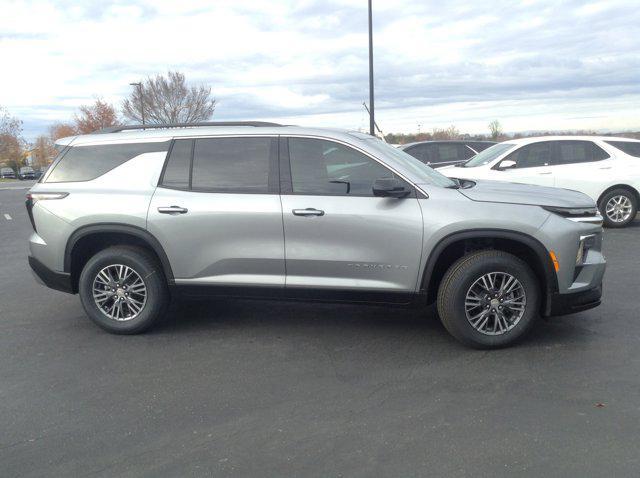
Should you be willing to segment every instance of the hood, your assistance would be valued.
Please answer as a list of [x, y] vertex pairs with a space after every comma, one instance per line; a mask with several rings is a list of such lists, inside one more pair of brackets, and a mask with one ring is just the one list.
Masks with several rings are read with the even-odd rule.
[[457, 190], [462, 194], [474, 201], [544, 206], [550, 206], [568, 208], [591, 208], [596, 206], [594, 200], [585, 194], [576, 191], [565, 189], [507, 182], [484, 180], [474, 180], [476, 186]]

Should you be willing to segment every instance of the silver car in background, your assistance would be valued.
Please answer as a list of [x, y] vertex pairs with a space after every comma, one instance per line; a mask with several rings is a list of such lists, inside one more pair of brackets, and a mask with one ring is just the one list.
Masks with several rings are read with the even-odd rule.
[[282, 126], [270, 123], [251, 122], [198, 125], [130, 126], [60, 140], [61, 154], [27, 196], [27, 207], [34, 229], [29, 241], [31, 266], [39, 280], [52, 288], [79, 295], [85, 311], [98, 325], [114, 333], [138, 333], [150, 327], [161, 317], [171, 296], [227, 296], [358, 301], [425, 305], [434, 302], [445, 328], [466, 345], [484, 348], [507, 346], [524, 335], [536, 318], [584, 310], [599, 305], [605, 261], [601, 252], [602, 220], [592, 199], [578, 192], [497, 182], [454, 181], [438, 173], [411, 156], [368, 135], [348, 131]]

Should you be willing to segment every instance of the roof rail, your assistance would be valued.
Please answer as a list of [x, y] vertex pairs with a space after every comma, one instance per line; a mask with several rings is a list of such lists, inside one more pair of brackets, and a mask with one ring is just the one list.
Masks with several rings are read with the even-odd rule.
[[220, 121], [218, 122], [179, 123], [156, 124], [134, 125], [127, 125], [108, 127], [92, 132], [95, 134], [105, 134], [119, 132], [129, 130], [137, 130], [175, 128], [198, 127], [225, 126], [248, 126], [257, 127], [284, 126], [277, 123], [257, 121]]

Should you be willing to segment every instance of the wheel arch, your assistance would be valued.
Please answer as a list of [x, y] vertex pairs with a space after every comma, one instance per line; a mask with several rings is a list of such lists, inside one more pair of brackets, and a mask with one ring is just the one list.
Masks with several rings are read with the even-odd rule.
[[634, 195], [636, 200], [636, 204], [640, 207], [640, 192], [634, 187], [628, 184], [620, 183], [621, 184], [616, 184], [609, 187], [604, 190], [599, 196], [597, 202], [597, 206], [600, 207], [600, 204], [605, 195], [613, 190], [618, 189], [625, 189], [631, 191]]
[[174, 278], [171, 266], [167, 256], [160, 242], [150, 233], [146, 230], [137, 226], [115, 223], [101, 223], [81, 227], [72, 233], [68, 240], [65, 248], [64, 265], [64, 272], [71, 274], [73, 291], [77, 293], [79, 275], [82, 267], [88, 258], [100, 250], [113, 245], [135, 245], [149, 250], [158, 260], [162, 267], [165, 276], [169, 285], [174, 284]]
[[524, 259], [533, 270], [541, 285], [541, 314], [549, 315], [550, 299], [551, 294], [558, 292], [558, 280], [552, 261], [546, 248], [540, 241], [531, 236], [520, 232], [496, 229], [475, 229], [464, 231], [456, 232], [446, 236], [439, 241], [433, 249], [425, 264], [420, 287], [420, 293], [425, 296], [428, 303], [435, 302], [439, 285], [446, 271], [455, 261], [471, 252], [478, 250], [493, 249], [512, 253]]

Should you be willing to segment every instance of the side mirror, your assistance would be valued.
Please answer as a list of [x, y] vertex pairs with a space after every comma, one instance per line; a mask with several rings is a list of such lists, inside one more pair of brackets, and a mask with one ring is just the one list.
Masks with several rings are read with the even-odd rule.
[[516, 168], [517, 164], [515, 161], [511, 160], [503, 160], [499, 165], [498, 170], [503, 170]]
[[373, 185], [373, 195], [379, 197], [387, 197], [402, 198], [411, 194], [411, 189], [401, 180], [394, 178], [382, 178], [375, 181]]

